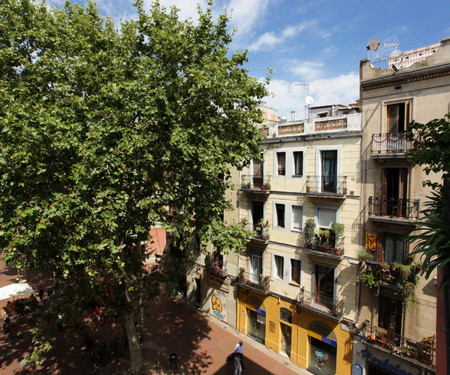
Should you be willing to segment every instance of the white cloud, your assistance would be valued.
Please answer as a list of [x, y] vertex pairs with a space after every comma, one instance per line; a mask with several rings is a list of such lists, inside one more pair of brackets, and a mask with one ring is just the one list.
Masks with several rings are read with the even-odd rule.
[[284, 42], [285, 40], [293, 37], [306, 30], [314, 29], [317, 22], [317, 20], [310, 20], [301, 23], [297, 25], [291, 25], [286, 27], [281, 31], [279, 37], [273, 32], [267, 32], [260, 36], [258, 40], [250, 45], [248, 49], [251, 51], [258, 51], [266, 49], [272, 50], [274, 46], [278, 46]]
[[[356, 71], [350, 73], [341, 75], [336, 77], [314, 80], [309, 83], [309, 95], [314, 98], [314, 102], [312, 106], [339, 104], [347, 105], [355, 102], [359, 97], [359, 75]], [[291, 111], [295, 111], [295, 119], [301, 119], [305, 118], [305, 102], [304, 100], [307, 95], [307, 90], [305, 86], [299, 85], [295, 82], [274, 79], [270, 83], [268, 89], [274, 96], [267, 97], [264, 99], [268, 106], [278, 110], [279, 115], [284, 115], [291, 120]]]
[[323, 74], [322, 67], [323, 69], [324, 64], [320, 62], [310, 61], [304, 61], [292, 60], [285, 64], [287, 70], [291, 72], [303, 80], [309, 82], [317, 78]]
[[255, 26], [263, 17], [266, 12], [270, 2], [270, 0], [248, 0], [244, 1], [240, 0], [231, 0], [226, 7], [229, 14], [231, 13], [232, 22], [232, 26], [238, 28], [238, 35], [242, 36], [247, 34], [251, 32], [256, 26]]

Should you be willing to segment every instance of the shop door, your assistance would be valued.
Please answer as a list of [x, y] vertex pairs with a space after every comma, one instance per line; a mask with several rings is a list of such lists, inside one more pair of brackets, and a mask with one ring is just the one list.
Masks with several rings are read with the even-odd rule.
[[247, 330], [248, 334], [263, 344], [265, 340], [265, 316], [262, 315], [253, 310], [247, 309], [248, 319], [248, 325]]
[[289, 325], [281, 324], [281, 334], [282, 332], [281, 339], [281, 346], [282, 352], [284, 352], [290, 359], [291, 349], [291, 345], [292, 329]]

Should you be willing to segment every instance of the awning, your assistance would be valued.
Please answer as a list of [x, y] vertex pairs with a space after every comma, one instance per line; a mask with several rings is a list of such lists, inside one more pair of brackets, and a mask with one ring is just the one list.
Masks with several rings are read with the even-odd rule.
[[14, 283], [1, 288], [0, 289], [0, 300], [6, 299], [20, 295], [27, 294], [35, 292], [34, 291], [31, 286], [27, 283]]

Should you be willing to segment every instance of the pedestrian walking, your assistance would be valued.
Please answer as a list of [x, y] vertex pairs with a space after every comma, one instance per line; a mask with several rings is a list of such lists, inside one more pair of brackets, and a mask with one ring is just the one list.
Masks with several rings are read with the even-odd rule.
[[241, 357], [240, 355], [236, 353], [234, 357], [234, 364], [235, 368], [234, 375], [241, 375], [242, 373], [242, 364]]
[[241, 339], [236, 345], [235, 350], [235, 357], [239, 357], [240, 364], [241, 370], [244, 369], [243, 356], [243, 343]]

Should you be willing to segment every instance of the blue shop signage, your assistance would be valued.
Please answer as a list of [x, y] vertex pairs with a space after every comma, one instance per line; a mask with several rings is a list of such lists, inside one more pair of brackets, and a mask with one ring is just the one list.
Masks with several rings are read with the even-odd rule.
[[370, 363], [387, 371], [393, 374], [398, 375], [413, 375], [405, 370], [404, 370], [400, 368], [400, 365], [395, 366], [392, 364], [390, 364], [389, 359], [384, 360], [377, 358], [376, 357], [372, 355], [372, 353], [367, 350], [362, 350], [361, 352], [362, 358], [363, 358], [367, 359]]

